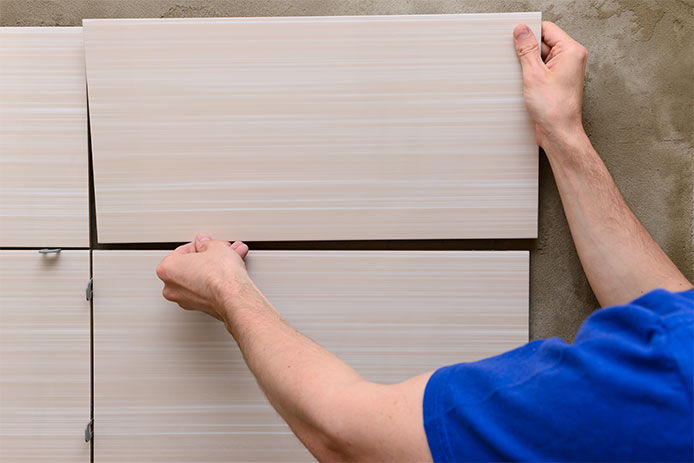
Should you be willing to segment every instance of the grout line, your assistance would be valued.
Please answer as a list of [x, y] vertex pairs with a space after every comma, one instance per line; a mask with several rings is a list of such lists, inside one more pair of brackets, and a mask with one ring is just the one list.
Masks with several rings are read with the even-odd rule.
[[[535, 239], [472, 239], [470, 240], [361, 240], [325, 241], [245, 241], [252, 250], [391, 250], [444, 250], [448, 251], [465, 250], [491, 251], [498, 250], [533, 250]], [[81, 250], [172, 250], [186, 242], [154, 242], [152, 243], [131, 243], [105, 244], [95, 243], [87, 247], [60, 247], [63, 251]], [[35, 251], [42, 246], [24, 246], [20, 247], [0, 247], [0, 250], [17, 251]], [[95, 227], [91, 223], [90, 228]]]
[[[444, 250], [448, 251], [463, 250], [479, 250], [483, 251], [506, 250], [532, 250], [535, 239], [472, 239], [470, 240], [360, 240], [324, 241], [245, 241], [251, 250], [389, 250]], [[151, 243], [94, 244], [91, 250], [173, 250], [185, 242], [158, 242]]]
[[89, 227], [90, 250], [89, 251], [89, 277], [92, 281], [92, 294], [90, 300], [90, 419], [92, 423], [92, 437], [90, 441], [90, 463], [94, 463], [94, 442], [95, 438], [94, 413], [94, 322], [93, 267], [93, 251], [95, 246], [98, 242], [97, 237], [95, 205], [92, 147], [91, 130], [89, 110], [89, 99], [87, 79], [85, 74], [85, 86], [87, 113], [87, 143], [88, 165]]
[[[92, 420], [92, 438], [90, 441], [90, 461], [93, 463], [94, 459], [94, 379], [94, 320], [93, 285], [92, 288], [92, 295], [90, 299], [90, 420]], [[90, 266], [89, 271], [89, 275], [90, 279], [93, 279], [93, 251], [89, 250], [89, 262]]]
[[96, 207], [95, 198], [94, 175], [93, 163], [92, 144], [88, 93], [87, 96], [87, 137], [88, 159], [88, 174], [89, 226], [90, 249], [93, 249], [98, 243], [96, 220]]
[[[44, 246], [20, 246], [18, 247], [0, 247], [0, 250], [13, 250], [20, 251], [24, 250], [31, 251], [38, 251], [36, 250], [46, 247]], [[91, 250], [91, 247], [59, 247], [51, 246], [51, 248], [58, 248], [64, 251], [75, 250]]]

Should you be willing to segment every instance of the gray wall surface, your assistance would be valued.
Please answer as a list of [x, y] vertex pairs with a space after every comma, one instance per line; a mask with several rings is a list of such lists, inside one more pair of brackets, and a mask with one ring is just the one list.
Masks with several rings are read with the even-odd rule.
[[[694, 280], [694, 258], [692, 254], [692, 233], [694, 158], [692, 143], [694, 128], [694, 7], [686, 1], [594, 0], [558, 1], [443, 0], [135, 0], [0, 0], [0, 26], [77, 26], [85, 18], [273, 16], [465, 13], [525, 11], [542, 11], [543, 19], [555, 22], [589, 50], [585, 85], [584, 124], [587, 132], [635, 214], [688, 278]], [[459, 241], [373, 244], [382, 249], [529, 249], [531, 253], [530, 339], [558, 336], [568, 341], [573, 339], [582, 321], [598, 306], [580, 266], [547, 160], [541, 155], [540, 167], [539, 239], [533, 240]], [[370, 248], [362, 243], [345, 247]]]

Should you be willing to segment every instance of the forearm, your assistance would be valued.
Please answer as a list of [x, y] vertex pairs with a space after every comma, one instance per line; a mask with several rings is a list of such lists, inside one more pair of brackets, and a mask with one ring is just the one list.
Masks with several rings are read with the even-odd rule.
[[625, 303], [654, 288], [663, 288], [675, 291], [684, 290], [692, 287], [637, 219], [627, 205], [604, 164], [583, 131], [578, 129], [549, 138], [543, 146], [550, 162], [573, 238], [586, 275], [599, 302], [603, 306]]
[[312, 453], [320, 459], [331, 459], [335, 445], [333, 441], [339, 425], [339, 410], [344, 401], [346, 392], [365, 382], [351, 367], [325, 349], [293, 329], [256, 288], [247, 288], [241, 294], [237, 294], [227, 302], [226, 326], [237, 342], [248, 366], [255, 376], [260, 386], [273, 406]]
[[210, 239], [208, 235], [199, 234], [195, 241], [179, 247], [166, 257], [157, 268], [157, 274], [164, 282], [163, 294], [166, 299], [177, 302], [182, 308], [200, 310], [222, 321], [238, 343], [246, 362], [271, 403], [305, 445], [320, 461], [431, 461], [423, 425], [422, 403], [425, 386], [432, 372], [423, 374], [397, 384], [383, 385], [365, 381], [347, 364], [289, 326], [248, 277], [243, 260], [249, 249], [241, 242], [230, 243]]

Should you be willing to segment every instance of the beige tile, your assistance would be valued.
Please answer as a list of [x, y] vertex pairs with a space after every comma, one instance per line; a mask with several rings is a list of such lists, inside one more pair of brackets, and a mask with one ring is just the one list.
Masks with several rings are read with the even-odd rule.
[[[95, 462], [122, 462], [136, 456], [142, 461], [292, 461], [310, 458], [264, 398], [234, 342], [221, 323], [201, 313], [182, 310], [161, 297], [161, 286], [154, 269], [166, 253], [161, 251], [98, 251], [94, 252], [95, 437]], [[528, 338], [528, 252], [262, 251], [249, 254], [247, 261], [252, 278], [282, 314], [295, 328], [341, 357], [368, 379], [383, 382], [395, 382], [446, 364], [479, 359], [524, 344]]]
[[87, 108], [82, 27], [2, 27], [0, 31], [0, 247], [43, 247], [47, 246], [80, 247], [89, 245], [88, 192]]
[[523, 105], [520, 67], [513, 48], [511, 31], [517, 23], [528, 23], [539, 37], [540, 13], [521, 14], [213, 19], [84, 20], [99, 241], [104, 242], [187, 241], [200, 229], [224, 239], [267, 240], [469, 238], [531, 238], [536, 236], [538, 153], [534, 133]]
[[85, 298], [85, 285], [89, 277], [89, 251], [64, 251], [58, 255], [45, 256], [33, 251], [0, 251], [0, 461], [9, 463], [30, 462], [90, 462], [90, 445], [84, 441], [84, 429], [90, 417], [90, 307]]

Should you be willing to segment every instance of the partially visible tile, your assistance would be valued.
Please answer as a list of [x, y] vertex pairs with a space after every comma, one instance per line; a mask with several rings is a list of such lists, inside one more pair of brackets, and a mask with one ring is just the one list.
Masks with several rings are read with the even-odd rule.
[[84, 20], [99, 241], [103, 243], [188, 241], [201, 229], [223, 239], [264, 240], [428, 239], [457, 238], [536, 238], [538, 154], [534, 131], [523, 103], [521, 70], [513, 47], [512, 30], [519, 23], [527, 23], [539, 38], [540, 13], [503, 14], [276, 18]]
[[89, 245], [87, 111], [82, 27], [2, 27], [0, 31], [0, 247], [85, 247]]
[[[95, 462], [122, 462], [134, 457], [148, 462], [277, 461], [304, 461], [312, 459], [269, 404], [246, 366], [233, 338], [227, 333], [223, 324], [202, 313], [186, 311], [163, 299], [155, 270], [166, 251], [99, 251], [94, 251], [94, 360], [96, 441]], [[250, 253], [246, 260], [251, 277], [287, 321], [298, 330], [346, 361], [369, 380], [391, 383], [451, 363], [475, 360], [519, 346], [528, 341], [528, 252], [259, 251]]]
[[85, 299], [85, 285], [89, 277], [89, 251], [64, 251], [57, 255], [43, 255], [33, 251], [0, 251], [0, 461], [16, 463], [21, 462], [86, 463], [90, 461], [90, 445], [84, 441], [84, 430], [90, 416], [90, 305]]

